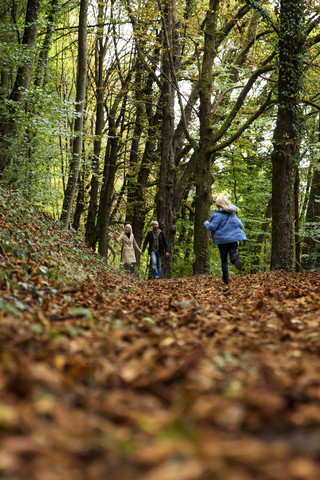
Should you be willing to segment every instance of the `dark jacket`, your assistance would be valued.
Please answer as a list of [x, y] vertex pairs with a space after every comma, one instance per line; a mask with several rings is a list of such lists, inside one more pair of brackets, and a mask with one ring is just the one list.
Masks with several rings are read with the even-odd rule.
[[[150, 255], [153, 248], [154, 239], [152, 231], [149, 231], [146, 236], [145, 240], [143, 244], [142, 251], [144, 252], [146, 249], [147, 243], [148, 245], [148, 254]], [[160, 229], [159, 238], [159, 251], [161, 256], [168, 252], [168, 245], [164, 234]]]

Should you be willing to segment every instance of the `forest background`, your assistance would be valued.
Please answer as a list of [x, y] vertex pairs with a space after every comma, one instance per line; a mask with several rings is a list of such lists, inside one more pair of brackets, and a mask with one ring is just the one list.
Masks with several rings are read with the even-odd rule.
[[[220, 272], [217, 251], [210, 248], [210, 238], [203, 226], [217, 193], [226, 193], [237, 206], [249, 241], [240, 247], [248, 273], [273, 269], [318, 270], [320, 261], [319, 100], [320, 7], [316, 0], [259, 1], [175, 0], [110, 1], [10, 0], [0, 2], [0, 185], [18, 190], [24, 199], [42, 207], [69, 228], [74, 228], [96, 252], [114, 262], [116, 252], [110, 239], [112, 231], [120, 231], [125, 223], [131, 223], [139, 245], [154, 218], [166, 234], [172, 254], [164, 263], [165, 277]], [[146, 267], [145, 258], [141, 268], [142, 275]]]

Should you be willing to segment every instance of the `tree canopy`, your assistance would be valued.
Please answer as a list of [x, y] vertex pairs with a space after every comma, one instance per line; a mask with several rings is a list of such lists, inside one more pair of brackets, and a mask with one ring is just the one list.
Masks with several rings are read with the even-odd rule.
[[[219, 193], [225, 193], [237, 206], [249, 240], [242, 248], [247, 272], [271, 269], [318, 269], [320, 260], [318, 223], [319, 121], [319, 8], [315, 1], [197, 0], [177, 2], [173, 0], [115, 0], [111, 2], [62, 2], [58, 0], [11, 0], [1, 8], [0, 39], [0, 186], [19, 190], [24, 199], [39, 205], [67, 227], [75, 229], [91, 248], [114, 263], [116, 253], [111, 234], [130, 222], [139, 246], [153, 218], [157, 218], [168, 239], [171, 255], [163, 264], [166, 277], [216, 272], [217, 251], [211, 248], [208, 232], [202, 227]], [[141, 277], [147, 268], [146, 260], [139, 258]]]

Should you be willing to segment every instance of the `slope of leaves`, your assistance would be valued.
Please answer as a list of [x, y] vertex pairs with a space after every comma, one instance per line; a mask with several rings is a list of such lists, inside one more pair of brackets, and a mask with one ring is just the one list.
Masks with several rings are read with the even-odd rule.
[[248, 480], [315, 480], [320, 478], [320, 322], [320, 274], [275, 272], [232, 277], [231, 287], [225, 289], [219, 277], [197, 277], [147, 282], [118, 274], [44, 214], [23, 208], [15, 196], [1, 192], [0, 235], [1, 280], [0, 285], [0, 478], [4, 480], [102, 480]]

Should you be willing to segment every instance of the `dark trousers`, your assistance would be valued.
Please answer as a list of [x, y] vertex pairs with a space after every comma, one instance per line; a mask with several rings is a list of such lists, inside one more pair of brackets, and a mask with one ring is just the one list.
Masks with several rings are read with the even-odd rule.
[[229, 243], [221, 244], [218, 245], [221, 261], [222, 272], [223, 280], [225, 283], [229, 283], [228, 266], [228, 256], [229, 254], [230, 261], [233, 265], [234, 261], [234, 256], [236, 255], [237, 251], [238, 242], [233, 242]]
[[136, 274], [136, 263], [124, 263], [123, 266], [124, 270], [129, 273], [134, 274]]

